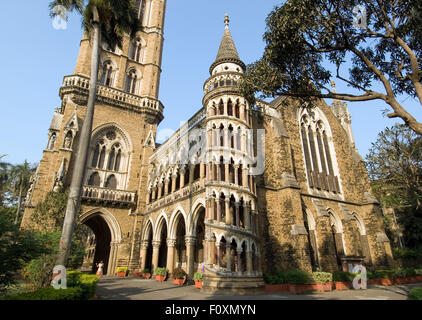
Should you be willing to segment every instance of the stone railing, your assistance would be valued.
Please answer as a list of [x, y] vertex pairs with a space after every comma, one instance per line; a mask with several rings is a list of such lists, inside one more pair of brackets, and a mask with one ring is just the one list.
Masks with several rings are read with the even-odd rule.
[[201, 190], [201, 185], [200, 181], [195, 181], [190, 187], [189, 185], [170, 194], [147, 205], [147, 210], [150, 211], [168, 204], [172, 202], [185, 197], [189, 195], [190, 194], [195, 193]]
[[120, 205], [118, 204], [129, 205], [136, 205], [136, 193], [122, 190], [110, 189], [92, 186], [83, 186], [82, 199], [91, 201], [102, 202], [106, 202], [115, 204]]
[[[160, 101], [158, 100], [147, 97], [143, 97], [128, 93], [108, 86], [98, 85], [97, 99], [102, 99], [114, 101], [120, 104], [126, 104], [134, 107], [141, 108], [145, 108], [156, 111], [156, 112], [163, 113], [164, 107]], [[80, 76], [74, 75], [64, 77], [63, 84], [61, 91], [63, 91], [69, 88], [78, 88], [88, 92], [90, 86], [90, 82], [88, 78]]]

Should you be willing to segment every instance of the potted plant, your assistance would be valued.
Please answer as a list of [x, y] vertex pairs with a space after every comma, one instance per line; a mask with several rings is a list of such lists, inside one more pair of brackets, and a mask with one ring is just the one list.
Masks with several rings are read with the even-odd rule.
[[346, 272], [338, 270], [339, 271], [334, 271], [332, 275], [333, 275], [333, 281], [335, 284], [335, 289], [339, 291], [344, 290], [348, 290], [351, 288], [352, 284], [352, 275], [348, 272]]
[[166, 281], [165, 280], [167, 276], [168, 271], [167, 269], [163, 267], [164, 268], [157, 267], [159, 268], [155, 268], [154, 272], [156, 276], [156, 280], [160, 282]]
[[416, 278], [415, 280], [416, 274], [415, 269], [411, 268], [406, 268], [405, 271], [405, 279], [406, 283], [410, 283], [408, 284], [414, 283], [416, 282]]
[[196, 272], [194, 275], [195, 287], [199, 289], [202, 289], [202, 285], [203, 273], [201, 272]]
[[293, 270], [295, 271], [290, 271], [286, 272], [286, 279], [289, 284], [289, 289], [290, 293], [295, 294], [300, 294], [314, 291], [315, 287], [313, 283], [312, 275], [305, 271], [301, 270]]
[[119, 267], [116, 269], [116, 273], [118, 277], [125, 277], [127, 276], [128, 268], [126, 267]]
[[317, 291], [323, 292], [328, 291], [332, 291], [332, 284], [333, 276], [331, 273], [325, 272], [313, 272], [312, 275], [315, 282]]
[[142, 272], [136, 271], [133, 272], [134, 277], [141, 277], [142, 276]]
[[286, 276], [286, 272], [282, 271], [277, 271], [275, 274], [267, 273], [264, 276], [265, 284], [266, 282], [265, 288], [265, 292], [269, 293], [276, 292], [280, 292], [289, 291], [289, 285], [287, 282]]
[[368, 284], [375, 285], [380, 285], [379, 280], [376, 276], [375, 271], [368, 271], [367, 274]]
[[405, 283], [404, 279], [406, 275], [406, 273], [404, 269], [399, 268], [395, 270], [394, 269], [393, 275], [393, 279], [392, 279], [394, 284], [398, 284], [399, 285]]
[[379, 280], [381, 285], [386, 286], [391, 286], [393, 283], [391, 279], [393, 277], [394, 271], [390, 270], [377, 270], [376, 272], [375, 270], [375, 275]]
[[415, 269], [416, 277], [417, 282], [422, 282], [422, 268], [417, 268], [419, 269]]
[[145, 268], [142, 272], [142, 277], [145, 279], [149, 279], [151, 278], [151, 274], [150, 270], [146, 268], [146, 270]]
[[173, 283], [180, 286], [184, 284], [185, 283], [187, 274], [186, 273], [182, 268], [175, 268], [173, 272]]

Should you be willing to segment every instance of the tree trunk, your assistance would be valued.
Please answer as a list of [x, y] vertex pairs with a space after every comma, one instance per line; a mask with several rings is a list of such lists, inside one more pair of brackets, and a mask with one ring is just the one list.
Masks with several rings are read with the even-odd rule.
[[14, 223], [16, 225], [18, 222], [20, 214], [21, 209], [22, 193], [22, 184], [20, 187], [18, 200], [18, 204], [16, 216]]
[[66, 266], [67, 258], [69, 254], [74, 230], [80, 205], [80, 201], [82, 190], [82, 186], [87, 162], [90, 143], [94, 110], [96, 99], [99, 63], [100, 28], [97, 9], [94, 5], [93, 10], [94, 16], [92, 29], [93, 39], [92, 44], [91, 69], [89, 95], [86, 112], [81, 131], [79, 141], [71, 183], [70, 190], [59, 248], [59, 250], [56, 261], [56, 265]]

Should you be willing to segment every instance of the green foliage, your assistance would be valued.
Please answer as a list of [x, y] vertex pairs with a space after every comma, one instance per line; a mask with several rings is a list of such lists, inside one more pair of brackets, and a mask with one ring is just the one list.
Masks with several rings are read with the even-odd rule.
[[[337, 270], [332, 273], [334, 283], [335, 282], [351, 282], [353, 279], [354, 278], [352, 274], [351, 273], [338, 270]], [[369, 271], [368, 274], [368, 279], [369, 277]]]
[[388, 278], [390, 279], [394, 277], [395, 271], [393, 270], [376, 270], [374, 273], [374, 279]]
[[187, 275], [185, 271], [181, 268], [175, 268], [173, 272], [173, 278], [178, 279], [183, 279]]
[[63, 191], [58, 192], [50, 191], [45, 197], [43, 201], [38, 203], [35, 208], [32, 218], [35, 223], [42, 226], [44, 230], [49, 231], [57, 231], [61, 229], [63, 225], [65, 213], [67, 205], [68, 195], [68, 191]]
[[157, 267], [157, 269], [156, 267], [154, 271], [155, 275], [157, 275], [166, 276], [168, 271], [166, 268], [162, 267]]
[[287, 283], [286, 272], [284, 271], [275, 271], [277, 272], [273, 274], [269, 273], [265, 273], [264, 276], [264, 281], [269, 284], [283, 284]]
[[85, 274], [81, 272], [75, 271], [67, 271], [67, 287], [78, 287], [82, 289], [81, 300], [88, 300], [92, 299], [95, 295], [96, 289], [99, 279], [97, 275]]
[[415, 269], [415, 272], [417, 276], [422, 276], [422, 268], [419, 268]]
[[408, 297], [409, 300], [422, 300], [422, 288], [417, 288], [410, 290]]
[[332, 273], [324, 272], [313, 272], [312, 275], [315, 282], [319, 283], [323, 283], [332, 282], [333, 280], [333, 275]]
[[[2, 290], [9, 285], [15, 283], [15, 273], [19, 270], [28, 262], [46, 252], [46, 250], [42, 245], [42, 239], [34, 232], [20, 230], [12, 221], [13, 217], [9, 216], [6, 214], [0, 214], [0, 290]], [[0, 213], [3, 213], [3, 208]]]
[[118, 267], [117, 269], [116, 267], [116, 272], [119, 273], [123, 273], [121, 272], [127, 273], [128, 269], [127, 267]]
[[[377, 141], [373, 143], [366, 158], [368, 172], [372, 183], [372, 188], [375, 196], [379, 198], [384, 207], [394, 209], [400, 229], [402, 229], [405, 246], [417, 250], [412, 253], [411, 250], [403, 249], [393, 251], [394, 255], [406, 260], [413, 254], [413, 258], [421, 257], [422, 237], [422, 136], [416, 134], [404, 125], [397, 124], [394, 126], [386, 129], [378, 135]], [[391, 221], [386, 226], [390, 227], [395, 224]], [[391, 229], [389, 233], [394, 234]]]
[[[288, 96], [297, 97], [306, 102], [314, 102], [316, 98], [332, 98], [349, 101], [367, 101], [381, 99], [395, 111], [390, 117], [401, 117], [414, 130], [422, 134], [421, 124], [417, 120], [404, 110], [404, 106], [396, 100], [396, 96], [404, 94], [422, 99], [422, 90], [418, 84], [420, 80], [419, 60], [422, 54], [422, 4], [418, 1], [405, 0], [396, 2], [392, 5], [385, 1], [366, 1], [362, 3], [355, 0], [288, 0], [275, 8], [266, 19], [267, 27], [264, 37], [266, 46], [262, 59], [248, 66], [245, 79], [241, 83], [242, 94], [253, 104], [255, 92], [261, 93], [261, 97]], [[367, 11], [367, 22], [364, 29], [355, 27], [353, 9], [360, 4], [364, 5]], [[334, 92], [330, 85], [330, 80], [335, 76], [351, 89], [344, 92]], [[414, 73], [413, 80], [408, 77]]]
[[194, 278], [192, 278], [196, 281], [202, 281], [203, 277], [203, 273], [201, 272], [197, 272], [195, 273], [194, 274]]
[[140, 273], [145, 274], [149, 274], [150, 272], [150, 270], [146, 268], [147, 269], [145, 269]]
[[82, 288], [77, 287], [73, 288], [61, 289], [57, 290], [50, 286], [48, 287], [39, 289], [33, 292], [29, 292], [14, 296], [10, 296], [2, 298], [0, 300], [81, 300], [82, 292]]
[[286, 279], [287, 283], [292, 284], [309, 284], [313, 282], [313, 280], [312, 275], [305, 271], [301, 270], [295, 270], [291, 271], [287, 271], [286, 274]]

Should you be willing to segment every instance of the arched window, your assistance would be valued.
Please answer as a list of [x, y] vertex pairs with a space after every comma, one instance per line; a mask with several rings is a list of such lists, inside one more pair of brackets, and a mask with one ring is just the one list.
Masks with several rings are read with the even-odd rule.
[[112, 86], [113, 84], [113, 69], [111, 61], [107, 61], [103, 64], [101, 76], [100, 83], [105, 86]]
[[312, 113], [305, 109], [300, 120], [300, 130], [307, 177], [309, 187], [314, 189], [336, 193], [340, 193], [340, 187], [338, 178], [338, 174], [333, 167], [335, 157], [332, 150], [335, 150], [331, 145], [329, 137], [331, 132], [327, 123], [323, 116], [322, 112], [317, 108], [312, 109]]
[[99, 174], [96, 172], [94, 172], [90, 177], [88, 184], [88, 185], [93, 186], [100, 186], [101, 182]]
[[133, 70], [130, 70], [126, 77], [126, 86], [125, 91], [130, 93], [132, 94], [136, 94], [137, 87], [138, 77], [136, 73], [136, 70], [132, 69]]
[[110, 175], [112, 176], [108, 177], [105, 187], [111, 189], [116, 189], [117, 187], [117, 181], [115, 176], [114, 175]]
[[138, 17], [142, 24], [144, 15], [145, 14], [146, 0], [136, 0], [136, 8], [138, 15]]
[[47, 148], [49, 150], [53, 150], [55, 145], [56, 139], [56, 133], [52, 133], [49, 140]]
[[141, 62], [141, 56], [142, 48], [141, 39], [139, 38], [137, 38], [133, 40], [131, 44], [131, 52], [130, 57], [131, 59], [136, 61], [137, 62]]

